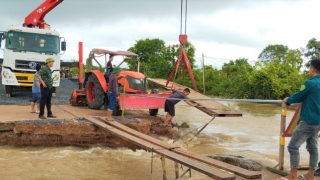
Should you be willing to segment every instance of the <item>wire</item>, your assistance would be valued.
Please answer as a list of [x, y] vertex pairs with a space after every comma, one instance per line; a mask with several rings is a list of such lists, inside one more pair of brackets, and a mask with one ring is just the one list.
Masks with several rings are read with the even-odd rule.
[[186, 4], [185, 13], [185, 33], [186, 35], [186, 31], [187, 21], [187, 0], [186, 0]]
[[180, 34], [182, 34], [182, 10], [183, 0], [181, 0], [181, 9], [180, 22]]
[[282, 100], [273, 100], [255, 99], [231, 99], [213, 98], [185, 98], [187, 99], [181, 98], [170, 98], [155, 96], [149, 96], [137, 94], [127, 94], [125, 95], [132, 96], [141, 97], [145, 98], [158, 99], [178, 100], [198, 101], [220, 101], [243, 102], [251, 102], [268, 103], [282, 103]]
[[[180, 34], [182, 34], [182, 28], [183, 14], [183, 0], [181, 0], [181, 13], [180, 17], [181, 15], [180, 20]], [[184, 34], [186, 34], [187, 19], [187, 0], [186, 0], [185, 9], [185, 15], [184, 19], [185, 21]]]

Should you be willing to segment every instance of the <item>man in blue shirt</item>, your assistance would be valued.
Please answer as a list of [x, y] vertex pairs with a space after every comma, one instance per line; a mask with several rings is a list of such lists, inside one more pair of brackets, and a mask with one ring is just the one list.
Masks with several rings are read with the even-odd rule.
[[[315, 60], [311, 60], [310, 63], [309, 73], [310, 77], [301, 87], [300, 91], [282, 100], [288, 104], [297, 103], [302, 102], [302, 105], [300, 115], [300, 121], [293, 133], [290, 141], [288, 145], [288, 149], [290, 156], [290, 165], [291, 169], [289, 175], [284, 178], [288, 179], [288, 180], [300, 178], [305, 179], [314, 179], [314, 171], [317, 166], [318, 158], [318, 150], [317, 146], [318, 134], [320, 130], [320, 59]], [[306, 141], [306, 147], [308, 151], [310, 156], [309, 165], [309, 169], [307, 173], [302, 175], [297, 176], [297, 171], [300, 165], [300, 160], [299, 147]]]

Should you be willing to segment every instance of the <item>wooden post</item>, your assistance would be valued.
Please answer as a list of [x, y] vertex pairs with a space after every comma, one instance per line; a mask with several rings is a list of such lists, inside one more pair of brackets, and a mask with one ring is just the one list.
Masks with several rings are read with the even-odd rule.
[[126, 90], [125, 92], [126, 80], [127, 80], [126, 77], [122, 77], [124, 78], [124, 82], [123, 95], [122, 108], [122, 120], [124, 117], [124, 113], [125, 109], [124, 104], [125, 98], [125, 94]]
[[78, 47], [79, 51], [79, 58], [78, 71], [78, 75], [79, 89], [83, 89], [83, 74], [82, 76], [83, 72], [83, 42], [79, 42], [78, 46], [80, 47]]
[[163, 173], [163, 180], [167, 180], [166, 174], [165, 161], [165, 157], [163, 156], [161, 156], [162, 165]]
[[176, 162], [174, 162], [175, 167], [175, 171], [176, 179], [180, 178], [179, 177], [179, 164]]
[[283, 170], [285, 168], [283, 167], [284, 161], [284, 155], [285, 141], [285, 137], [283, 137], [283, 133], [285, 132], [286, 122], [287, 106], [285, 102], [282, 102], [282, 111], [281, 116], [280, 133], [280, 137], [279, 154], [279, 159], [278, 168], [279, 170]]
[[202, 52], [202, 60], [203, 74], [203, 94], [205, 95], [206, 94], [205, 89], [205, 70], [204, 59], [204, 55]]

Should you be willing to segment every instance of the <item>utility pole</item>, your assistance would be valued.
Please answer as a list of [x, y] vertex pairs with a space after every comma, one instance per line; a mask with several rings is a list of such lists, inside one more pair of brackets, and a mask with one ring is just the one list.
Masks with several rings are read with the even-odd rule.
[[320, 58], [319, 55], [320, 57], [320, 41], [317, 41], [317, 42], [315, 50], [315, 54], [317, 59]]
[[202, 59], [203, 73], [203, 93], [205, 96], [205, 72], [204, 59], [204, 55], [202, 52]]

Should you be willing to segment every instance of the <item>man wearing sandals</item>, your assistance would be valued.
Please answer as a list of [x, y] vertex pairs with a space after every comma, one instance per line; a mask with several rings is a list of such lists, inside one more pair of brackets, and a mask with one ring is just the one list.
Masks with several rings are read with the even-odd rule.
[[[297, 103], [302, 103], [300, 115], [300, 121], [293, 133], [290, 141], [287, 147], [290, 155], [290, 165], [291, 169], [289, 175], [285, 177], [278, 178], [277, 180], [291, 180], [300, 179], [313, 180], [314, 176], [315, 168], [317, 167], [318, 157], [318, 150], [317, 146], [318, 134], [320, 130], [320, 65], [320, 59], [315, 60], [311, 60], [310, 63], [309, 73], [310, 77], [301, 87], [300, 91], [289, 97], [282, 100], [288, 104]], [[306, 141], [306, 148], [308, 151], [310, 156], [309, 159], [309, 169], [307, 173], [302, 175], [298, 176], [297, 172], [300, 165], [299, 163], [300, 159], [299, 150], [300, 146]]]
[[[166, 99], [165, 104], [165, 112], [167, 112], [166, 117], [166, 119], [163, 125], [164, 126], [170, 126], [171, 121], [172, 119], [175, 115], [175, 104], [177, 104], [182, 99], [186, 99], [186, 98], [190, 93], [190, 92], [189, 88], [185, 88], [182, 92], [174, 90], [172, 90], [172, 94], [173, 93], [169, 98], [177, 98], [175, 99]], [[185, 100], [186, 103], [191, 106], [196, 106], [198, 105], [187, 100]]]

